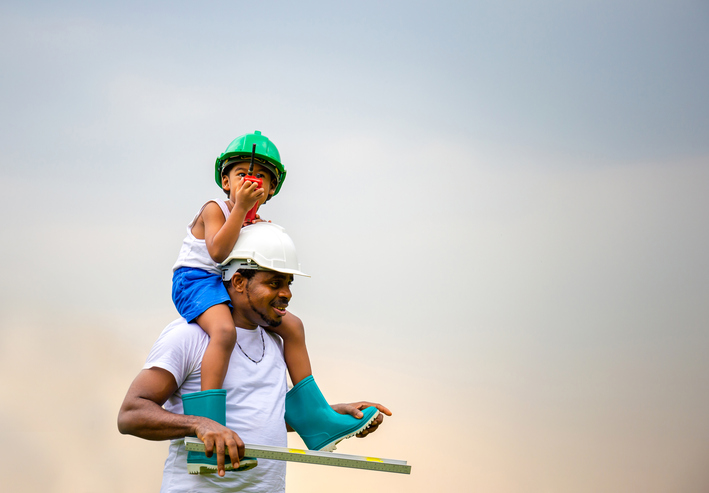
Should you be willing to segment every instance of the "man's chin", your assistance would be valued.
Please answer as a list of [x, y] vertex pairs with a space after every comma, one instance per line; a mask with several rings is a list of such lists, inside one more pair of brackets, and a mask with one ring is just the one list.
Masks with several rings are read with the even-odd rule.
[[261, 319], [263, 323], [262, 326], [267, 328], [271, 327], [274, 328], [280, 326], [282, 322], [282, 317], [271, 317], [267, 316], [263, 313], [259, 313]]
[[282, 321], [282, 317], [279, 316], [273, 317], [268, 316], [266, 313], [256, 308], [252, 302], [250, 298], [249, 299], [250, 306], [254, 313], [262, 320], [257, 324], [265, 328], [274, 327], [278, 327]]

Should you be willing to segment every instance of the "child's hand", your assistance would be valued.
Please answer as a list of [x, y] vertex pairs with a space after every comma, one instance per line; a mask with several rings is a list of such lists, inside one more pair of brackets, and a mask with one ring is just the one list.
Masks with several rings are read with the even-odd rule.
[[247, 181], [242, 177], [236, 187], [230, 191], [230, 198], [234, 204], [234, 208], [239, 207], [245, 212], [247, 212], [253, 208], [264, 196], [264, 189], [259, 187], [257, 183]]
[[252, 220], [254, 221], [245, 221], [244, 225], [252, 224], [260, 222], [272, 222], [270, 221], [266, 221], [261, 218], [260, 215], [256, 214], [254, 219]]

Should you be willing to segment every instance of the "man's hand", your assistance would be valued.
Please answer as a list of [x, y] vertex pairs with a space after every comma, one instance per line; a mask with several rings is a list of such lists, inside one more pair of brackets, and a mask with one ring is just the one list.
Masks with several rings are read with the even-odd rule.
[[216, 422], [203, 417], [195, 428], [195, 435], [205, 444], [205, 454], [210, 458], [215, 451], [217, 455], [217, 472], [220, 477], [225, 476], [225, 456], [228, 452], [233, 468], [237, 469], [244, 454], [244, 444], [237, 433], [223, 426]]
[[370, 426], [355, 436], [359, 438], [366, 437], [368, 434], [373, 433], [384, 420], [384, 414], [391, 416], [392, 414], [390, 410], [381, 404], [363, 401], [346, 404], [334, 404], [330, 406], [337, 412], [341, 414], [349, 414], [356, 418], [360, 419], [364, 416], [361, 410], [367, 407], [376, 407], [380, 412], [378, 416], [372, 422]]
[[231, 453], [230, 458], [233, 467], [237, 469], [244, 454], [244, 443], [236, 433], [214, 421], [204, 417], [172, 413], [165, 410], [162, 406], [167, 400], [169, 396], [174, 394], [178, 387], [173, 375], [165, 369], [154, 367], [140, 371], [129, 389], [119, 412], [117, 427], [122, 434], [130, 434], [147, 440], [162, 440], [175, 439], [195, 435], [204, 442], [206, 455], [211, 457], [216, 451], [219, 477], [225, 475], [225, 458], [227, 447]]

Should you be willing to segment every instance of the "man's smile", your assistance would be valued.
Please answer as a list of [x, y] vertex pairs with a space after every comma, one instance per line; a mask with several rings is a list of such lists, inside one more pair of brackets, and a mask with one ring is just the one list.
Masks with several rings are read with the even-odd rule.
[[275, 302], [271, 304], [275, 312], [280, 316], [285, 316], [288, 304], [287, 302], [285, 303], [281, 301], [282, 302]]

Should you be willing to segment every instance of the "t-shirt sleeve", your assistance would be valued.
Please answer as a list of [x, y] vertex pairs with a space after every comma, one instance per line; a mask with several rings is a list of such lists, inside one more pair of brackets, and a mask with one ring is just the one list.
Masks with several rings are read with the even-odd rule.
[[163, 331], [153, 346], [142, 369], [147, 369], [157, 367], [169, 371], [174, 377], [178, 386], [181, 386], [189, 374], [199, 369], [201, 365], [201, 358], [208, 341], [206, 334], [198, 327], [184, 323], [173, 323]]

